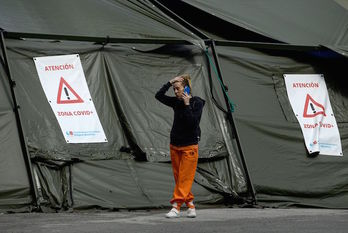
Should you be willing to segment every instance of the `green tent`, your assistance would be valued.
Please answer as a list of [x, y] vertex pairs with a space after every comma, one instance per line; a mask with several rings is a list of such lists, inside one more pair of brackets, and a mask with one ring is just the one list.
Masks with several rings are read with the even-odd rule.
[[[200, 25], [190, 24], [167, 9], [157, 1], [36, 1], [0, 1], [0, 26], [3, 30], [0, 77], [0, 148], [6, 148], [0, 151], [0, 210], [29, 210], [34, 207], [46, 210], [105, 208], [109, 209], [130, 208], [150, 208], [168, 206], [174, 182], [172, 176], [169, 153], [169, 133], [173, 116], [171, 112], [154, 99], [155, 92], [170, 78], [182, 73], [190, 73], [193, 78], [193, 92], [206, 101], [201, 123], [202, 137], [200, 144], [200, 158], [193, 188], [197, 204], [248, 203], [266, 206], [312, 206], [334, 208], [347, 208], [345, 189], [345, 157], [307, 156], [301, 131], [288, 102], [282, 77], [283, 73], [324, 73], [330, 96], [339, 126], [344, 154], [348, 153], [347, 114], [347, 90], [342, 84], [341, 75], [347, 62], [345, 58], [309, 40], [299, 45], [287, 45], [264, 43], [225, 41], [214, 41], [214, 28], [199, 31]], [[106, 143], [67, 144], [41, 86], [32, 57], [60, 55], [79, 53], [89, 90], [108, 140]], [[231, 8], [230, 2], [222, 2], [226, 5], [217, 4], [210, 10]], [[266, 40], [270, 35], [272, 42], [282, 39], [262, 32], [259, 38]], [[256, 28], [244, 35], [256, 35], [264, 29], [256, 24]], [[339, 48], [327, 40], [326, 47]], [[273, 27], [273, 33], [281, 35], [281, 31]]]
[[[346, 182], [343, 174], [347, 172], [345, 168], [347, 148], [347, 116], [348, 90], [344, 82], [347, 59], [332, 51], [336, 51], [345, 56], [347, 55], [347, 5], [342, 1], [323, 0], [314, 2], [306, 1], [232, 1], [186, 0], [178, 4], [165, 0], [159, 1], [210, 37], [215, 38], [225, 84], [229, 87], [229, 95], [236, 104], [235, 121], [247, 166], [258, 204], [266, 206], [309, 206], [333, 208], [347, 208]], [[319, 156], [311, 159], [306, 152], [300, 127], [290, 105], [286, 92], [283, 75], [290, 74], [324, 74], [331, 102], [339, 128], [344, 157]], [[215, 29], [217, 24], [221, 25], [222, 29]], [[222, 39], [236, 40], [234, 41], [218, 41]], [[278, 43], [283, 42], [291, 45]]]
[[[248, 171], [255, 189], [258, 204], [265, 206], [279, 207], [298, 206], [336, 208], [347, 208], [347, 200], [348, 196], [346, 190], [347, 182], [345, 178], [347, 174], [348, 130], [347, 126], [348, 120], [348, 89], [344, 82], [343, 76], [347, 62], [345, 58], [337, 57], [323, 58], [312, 52], [295, 51], [271, 48], [260, 51], [247, 48], [218, 46], [219, 56], [226, 83], [230, 88], [230, 95], [237, 104], [235, 113], [236, 123], [244, 151], [244, 155], [248, 165]], [[330, 100], [340, 133], [343, 152], [343, 157], [321, 155], [312, 158], [306, 150], [302, 133], [300, 126], [293, 112], [288, 99], [283, 76], [285, 74], [323, 74], [327, 85]]]
[[[4, 98], [1, 97], [2, 111], [12, 125], [0, 130], [2, 146], [10, 151], [1, 151], [1, 157], [12, 164], [0, 163], [2, 174], [0, 181], [3, 188], [0, 197], [2, 209], [30, 208], [36, 205], [45, 210], [54, 209], [117, 208], [148, 208], [168, 206], [174, 184], [169, 157], [169, 133], [173, 115], [154, 99], [155, 92], [170, 78], [183, 72], [192, 74], [194, 91], [207, 101], [201, 124], [203, 137], [200, 143], [200, 160], [193, 188], [197, 203], [221, 203], [250, 198], [245, 173], [231, 140], [231, 134], [223, 112], [216, 106], [210, 96], [211, 88], [207, 68], [208, 64], [199, 38], [164, 14], [148, 1], [101, 1], [75, 2], [65, 1], [46, 3], [38, 0], [35, 6], [25, 1], [4, 1], [1, 8], [7, 14], [0, 14], [5, 37], [1, 78]], [[76, 144], [67, 144], [41, 87], [32, 57], [68, 54], [80, 54], [87, 83], [107, 138], [108, 143]], [[21, 181], [16, 187], [9, 178], [16, 168], [22, 176], [15, 176]], [[16, 101], [19, 120], [16, 120], [12, 101]], [[8, 79], [16, 82], [11, 95]], [[23, 132], [23, 141], [19, 135], [16, 131]], [[99, 12], [91, 15], [97, 7]], [[7, 72], [6, 59], [10, 67]], [[46, 20], [40, 20], [44, 14]], [[83, 9], [76, 10], [83, 4]], [[5, 118], [0, 121], [6, 123]]]
[[[280, 42], [299, 45], [323, 45], [348, 46], [348, 12], [346, 4], [342, 1], [328, 0], [308, 1], [294, 0], [296, 1], [278, 0], [257, 1], [253, 0], [246, 1], [236, 0], [222, 0], [218, 1], [208, 0], [185, 0], [180, 4], [176, 4], [169, 0], [159, 0], [164, 4], [166, 4], [188, 21], [211, 34], [219, 37], [238, 38], [240, 33], [244, 33], [243, 29]], [[218, 35], [219, 29], [214, 28], [214, 24], [218, 21], [227, 24], [222, 24], [224, 27], [222, 31], [223, 35]], [[194, 18], [199, 15], [200, 20]], [[254, 39], [258, 37], [254, 34]], [[248, 40], [240, 38], [246, 42]]]

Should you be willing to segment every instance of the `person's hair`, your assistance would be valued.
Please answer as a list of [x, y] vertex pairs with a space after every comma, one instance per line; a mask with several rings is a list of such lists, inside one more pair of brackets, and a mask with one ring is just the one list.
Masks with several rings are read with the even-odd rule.
[[190, 75], [188, 74], [184, 74], [180, 76], [184, 79], [182, 82], [183, 86], [187, 86], [188, 85], [192, 91], [191, 80]]

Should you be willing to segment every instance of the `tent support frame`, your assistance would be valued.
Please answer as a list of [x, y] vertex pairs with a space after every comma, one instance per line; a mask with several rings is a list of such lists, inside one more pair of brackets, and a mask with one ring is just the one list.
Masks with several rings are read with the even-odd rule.
[[39, 207], [38, 196], [33, 174], [33, 170], [31, 164], [28, 148], [24, 133], [20, 115], [20, 107], [18, 104], [14, 89], [16, 84], [14, 80], [12, 79], [10, 67], [8, 61], [7, 53], [4, 34], [4, 30], [0, 28], [1, 40], [1, 50], [2, 50], [4, 66], [6, 74], [8, 78], [8, 82], [10, 86], [11, 91], [11, 95], [14, 107], [13, 111], [14, 111], [16, 119], [17, 127], [20, 140], [21, 147], [29, 178], [30, 187], [30, 191], [33, 198], [34, 207], [38, 208]]
[[95, 44], [99, 44], [104, 46], [110, 43], [131, 44], [173, 44], [192, 45], [192, 43], [186, 40], [178, 39], [169, 39], [147, 38], [115, 38], [107, 36], [105, 37], [94, 37], [84, 36], [62, 35], [47, 34], [27, 33], [23, 33], [3, 31], [5, 38], [11, 39], [15, 39], [24, 40], [29, 39], [52, 40], [58, 41], [63, 40], [67, 41], [90, 42], [94, 42]]
[[[115, 38], [107, 36], [105, 37], [95, 37], [81, 36], [61, 35], [47, 34], [27, 33], [9, 32], [3, 30], [4, 37], [8, 39], [29, 39], [52, 40], [58, 41], [61, 40], [71, 41], [86, 42], [93, 42], [96, 44], [105, 45], [109, 43], [130, 44], [164, 44], [187, 45], [193, 45], [193, 43], [189, 41], [180, 39], [168, 39], [152, 38], [148, 39], [140, 38]], [[325, 50], [329, 49], [322, 46], [293, 45], [278, 43], [252, 42], [218, 40], [214, 40], [216, 46], [227, 46], [242, 47], [256, 49], [269, 49], [276, 50], [299, 51], [311, 51]], [[211, 39], [202, 39], [207, 44], [211, 43]]]
[[[227, 116], [232, 128], [232, 136], [235, 140], [237, 145], [238, 150], [245, 173], [246, 180], [249, 192], [250, 192], [252, 199], [252, 204], [256, 205], [257, 204], [257, 200], [255, 195], [255, 191], [250, 178], [248, 168], [245, 160], [244, 155], [241, 144], [239, 138], [238, 132], [236, 127], [235, 122], [230, 105], [227, 95], [225, 91], [222, 86], [221, 87], [226, 105], [227, 109], [228, 109]], [[212, 40], [207, 43], [206, 44], [211, 47], [215, 64], [223, 86], [225, 86], [223, 79], [222, 74], [219, 63], [218, 55], [216, 51], [215, 41], [213, 40]]]

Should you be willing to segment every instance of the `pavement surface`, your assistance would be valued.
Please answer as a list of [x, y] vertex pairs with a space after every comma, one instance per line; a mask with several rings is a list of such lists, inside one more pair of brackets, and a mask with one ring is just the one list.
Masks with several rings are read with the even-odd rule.
[[233, 208], [217, 208], [213, 209], [198, 209], [196, 218], [192, 219], [185, 217], [185, 211], [182, 211], [182, 217], [175, 219], [166, 219], [164, 216], [167, 210], [135, 211], [107, 212], [101, 212], [45, 213], [5, 214], [0, 214], [0, 233], [51, 232], [71, 232], [76, 233], [85, 232], [102, 233], [106, 232], [139, 233], [156, 233], [160, 232], [175, 233], [190, 233], [197, 232], [204, 233], [223, 232], [242, 233], [269, 233], [278, 232], [291, 233], [295, 232], [308, 233], [348, 233], [348, 210], [306, 209], [255, 209]]

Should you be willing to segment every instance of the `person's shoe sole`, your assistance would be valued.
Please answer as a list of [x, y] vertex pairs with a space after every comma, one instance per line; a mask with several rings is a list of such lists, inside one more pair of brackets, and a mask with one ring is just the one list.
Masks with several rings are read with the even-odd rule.
[[179, 218], [181, 216], [164, 216], [167, 218]]

